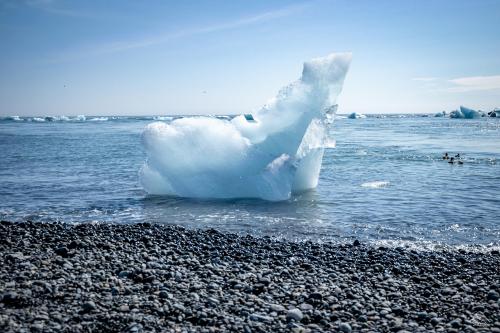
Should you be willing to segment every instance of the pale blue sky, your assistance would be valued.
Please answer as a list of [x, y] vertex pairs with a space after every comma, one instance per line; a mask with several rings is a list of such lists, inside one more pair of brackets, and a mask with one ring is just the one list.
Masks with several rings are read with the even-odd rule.
[[0, 0], [0, 115], [68, 115], [231, 114], [248, 112], [261, 106], [283, 86], [300, 76], [303, 61], [337, 51], [352, 51], [353, 61], [340, 100], [340, 112], [383, 113], [434, 112], [454, 109], [461, 105], [488, 110], [500, 105], [500, 0], [463, 1], [266, 1], [126, 1]]

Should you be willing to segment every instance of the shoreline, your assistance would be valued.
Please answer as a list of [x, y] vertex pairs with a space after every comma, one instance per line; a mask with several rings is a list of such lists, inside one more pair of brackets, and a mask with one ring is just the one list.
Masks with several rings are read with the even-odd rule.
[[484, 253], [463, 251], [417, 251], [400, 248], [375, 247], [357, 242], [349, 245], [307, 242], [300, 243], [263, 237], [242, 236], [210, 230], [193, 230], [171, 225], [153, 224], [114, 224], [14, 223], [2, 221], [0, 225], [1, 268], [0, 273], [0, 331], [79, 332], [102, 331], [127, 332], [174, 331], [314, 332], [319, 331], [441, 331], [500, 332], [500, 255], [497, 250]]

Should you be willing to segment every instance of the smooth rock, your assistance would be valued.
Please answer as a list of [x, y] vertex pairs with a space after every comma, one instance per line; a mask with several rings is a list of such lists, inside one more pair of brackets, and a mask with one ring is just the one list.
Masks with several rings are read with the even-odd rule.
[[292, 309], [287, 312], [287, 316], [286, 316], [288, 320], [295, 320], [296, 322], [300, 322], [303, 318], [303, 314], [301, 310], [296, 308], [294, 309]]
[[340, 331], [346, 333], [351, 333], [352, 331], [352, 330], [351, 326], [347, 323], [340, 323], [339, 328]]

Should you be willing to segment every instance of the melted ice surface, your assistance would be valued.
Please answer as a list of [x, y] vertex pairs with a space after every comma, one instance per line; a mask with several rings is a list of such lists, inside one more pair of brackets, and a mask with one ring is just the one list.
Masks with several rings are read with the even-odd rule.
[[197, 117], [177, 119], [170, 123], [156, 122], [148, 125], [143, 133], [143, 144], [147, 153], [147, 159], [140, 171], [141, 184], [148, 193], [154, 194], [201, 198], [258, 198], [275, 201], [289, 199], [292, 193], [317, 187], [325, 143], [329, 142], [325, 128], [331, 123], [336, 109], [335, 102], [341, 90], [351, 59], [351, 54], [331, 54], [331, 55], [306, 62], [300, 79], [284, 88], [263, 107], [250, 117], [242, 115], [229, 120], [204, 117]]

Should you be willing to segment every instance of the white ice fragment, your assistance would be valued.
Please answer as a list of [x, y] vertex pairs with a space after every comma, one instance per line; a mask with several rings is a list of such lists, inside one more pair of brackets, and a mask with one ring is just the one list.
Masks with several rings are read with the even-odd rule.
[[372, 188], [378, 188], [387, 187], [390, 183], [386, 181], [374, 181], [372, 182], [368, 182], [361, 184], [361, 187]]

